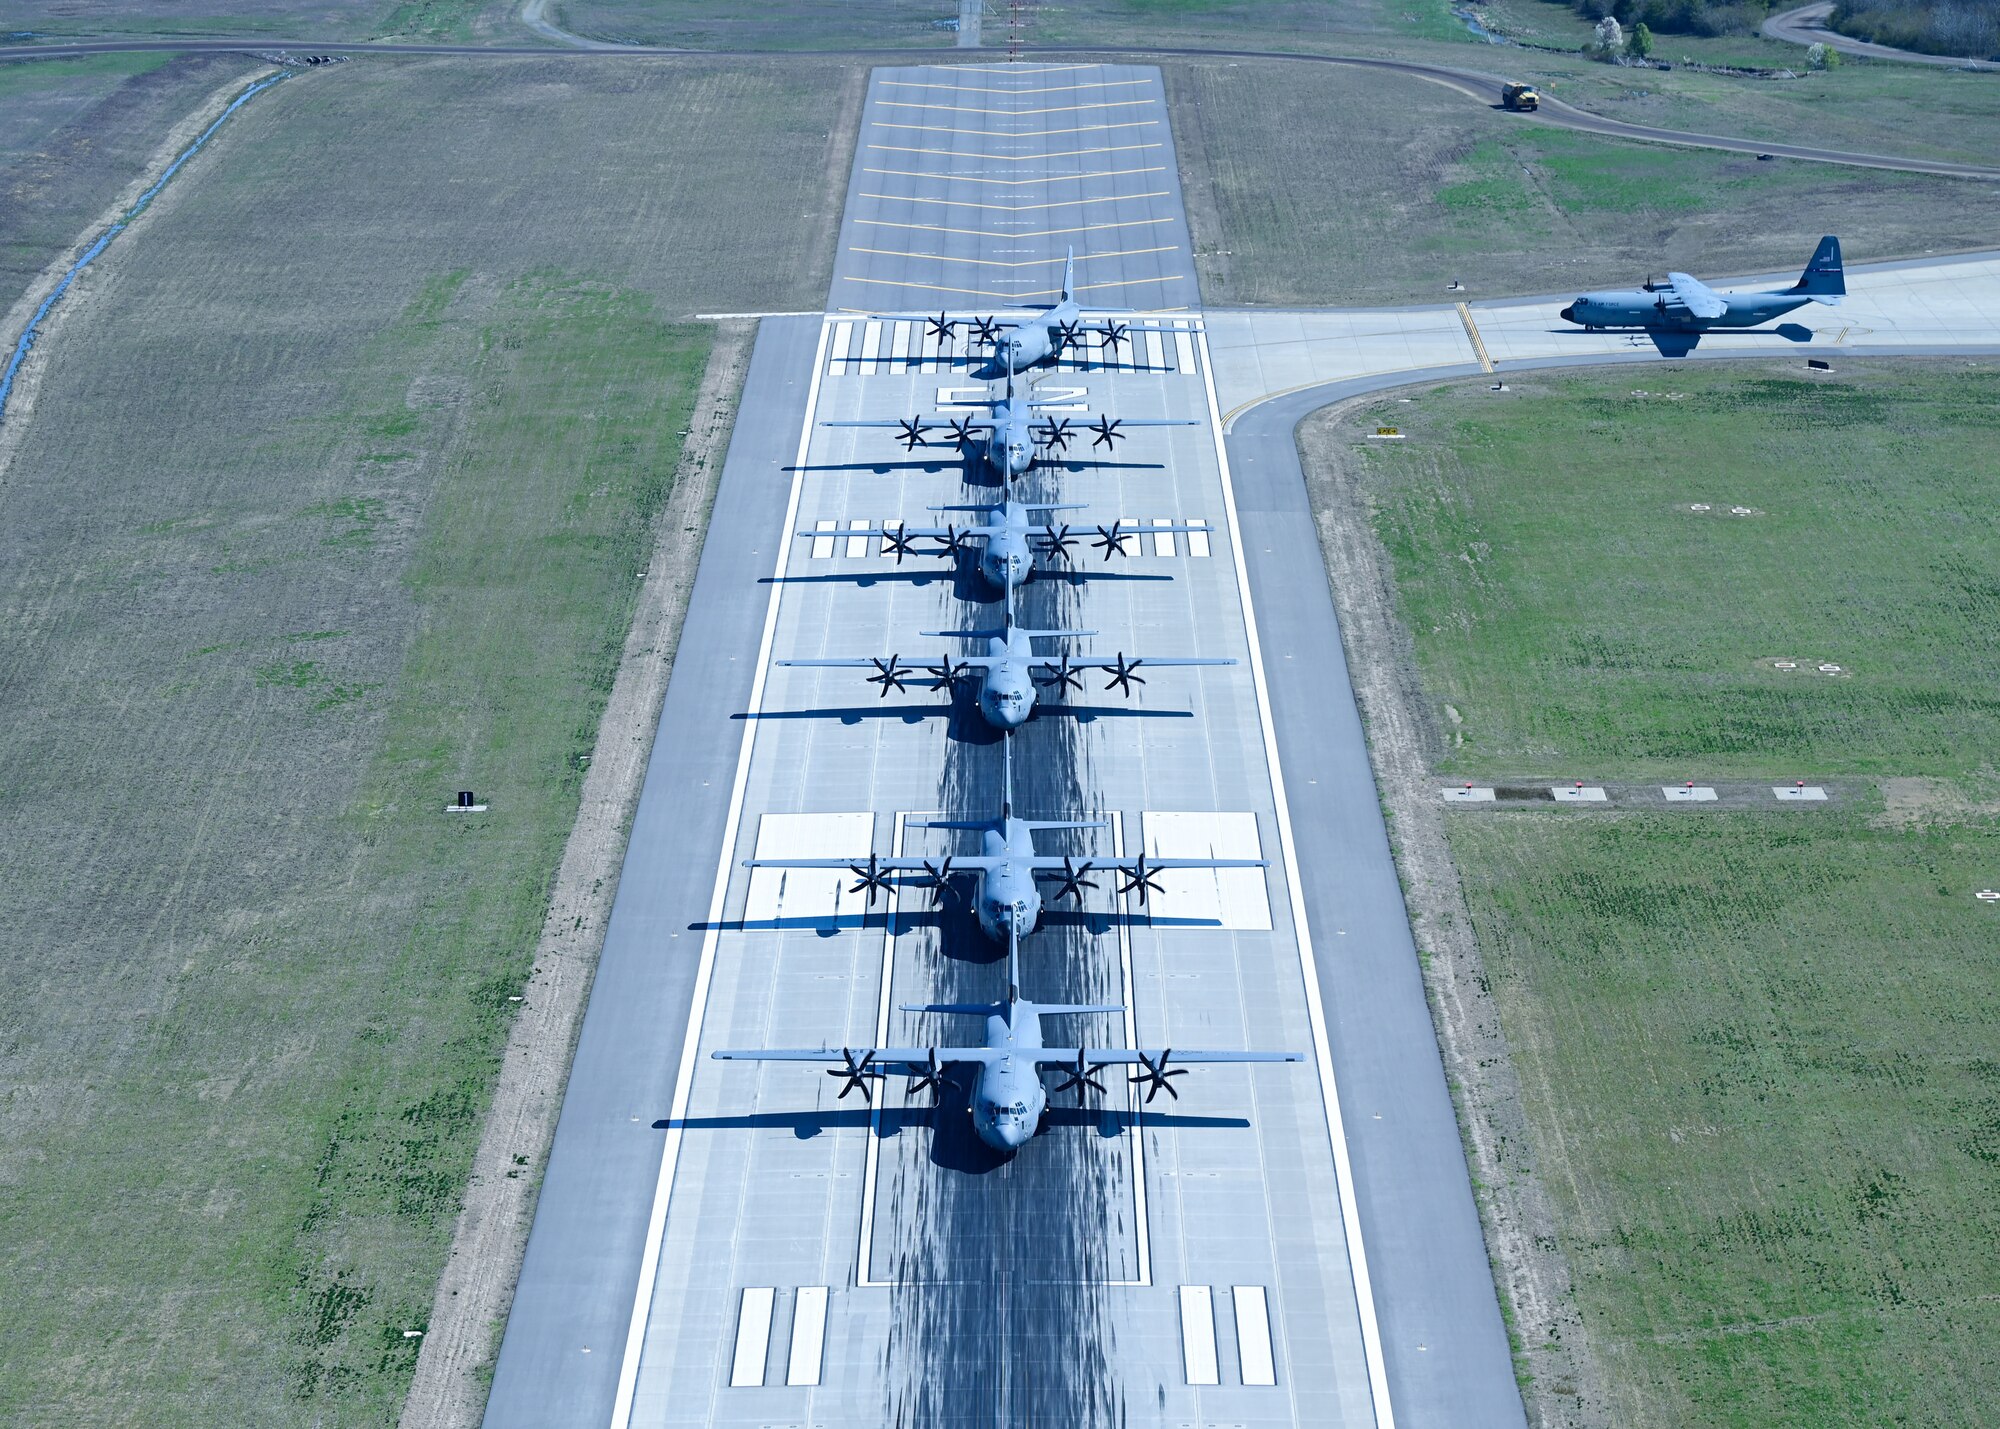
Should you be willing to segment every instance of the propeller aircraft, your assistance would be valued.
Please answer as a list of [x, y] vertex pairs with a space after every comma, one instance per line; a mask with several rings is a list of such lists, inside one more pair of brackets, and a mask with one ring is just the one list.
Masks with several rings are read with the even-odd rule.
[[1720, 294], [1686, 273], [1672, 271], [1664, 284], [1649, 281], [1639, 290], [1593, 292], [1581, 295], [1559, 312], [1560, 317], [1589, 331], [1636, 328], [1691, 332], [1754, 327], [1814, 302], [1837, 307], [1846, 291], [1839, 239], [1831, 235], [1823, 237], [1797, 282], [1784, 288], [1742, 293]]
[[[796, 535], [822, 540], [830, 535], [882, 539], [885, 554], [893, 556], [899, 565], [906, 556], [957, 557], [969, 542], [981, 545], [977, 568], [989, 586], [1010, 593], [1034, 575], [1038, 555], [1048, 563], [1070, 564], [1071, 550], [1084, 536], [1066, 523], [1032, 520], [1030, 514], [1085, 510], [1085, 505], [1007, 500], [998, 503], [929, 506], [934, 513], [976, 513], [990, 518], [978, 524], [919, 527], [908, 525], [842, 528], [836, 532], [802, 528]], [[1154, 535], [1213, 532], [1207, 525], [1131, 523], [1120, 520], [1094, 527], [1098, 537], [1090, 542], [1106, 562], [1128, 553], [1127, 540]], [[922, 539], [939, 543], [935, 550], [919, 550], [913, 543]]]

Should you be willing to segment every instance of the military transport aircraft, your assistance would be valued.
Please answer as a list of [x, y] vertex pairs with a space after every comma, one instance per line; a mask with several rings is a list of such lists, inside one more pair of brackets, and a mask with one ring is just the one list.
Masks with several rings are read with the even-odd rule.
[[1044, 903], [1037, 880], [1060, 881], [1054, 899], [1074, 898], [1080, 906], [1084, 890], [1098, 887], [1087, 875], [1098, 870], [1117, 874], [1119, 895], [1134, 895], [1143, 909], [1149, 893], [1164, 893], [1155, 876], [1165, 870], [1269, 867], [1266, 859], [1116, 857], [1085, 859], [1037, 854], [1032, 835], [1038, 831], [1103, 829], [1110, 825], [1104, 820], [1030, 821], [1013, 816], [1011, 789], [1011, 735], [1003, 741], [1003, 777], [1000, 815], [990, 820], [908, 821], [904, 827], [975, 831], [982, 835], [979, 854], [935, 859], [911, 858], [816, 858], [746, 859], [744, 867], [790, 869], [847, 869], [859, 880], [849, 891], [866, 892], [869, 905], [901, 880], [892, 875], [922, 875], [916, 881], [930, 890], [934, 907], [942, 904], [953, 877], [969, 873], [975, 880], [974, 912], [981, 929], [996, 942], [1026, 936], [1038, 926]]
[[1617, 328], [1664, 329], [1687, 332], [1755, 327], [1814, 301], [1836, 307], [1846, 292], [1839, 239], [1831, 235], [1823, 237], [1798, 281], [1789, 287], [1745, 293], [1720, 294], [1684, 272], [1670, 272], [1666, 284], [1647, 282], [1641, 290], [1607, 291], [1583, 294], [1561, 310], [1558, 316], [1589, 331]]
[[1092, 1072], [1107, 1066], [1137, 1066], [1128, 1082], [1144, 1086], [1147, 1105], [1162, 1090], [1179, 1099], [1173, 1081], [1187, 1070], [1169, 1063], [1260, 1063], [1304, 1061], [1303, 1054], [1286, 1052], [1097, 1048], [1044, 1045], [1043, 1016], [1122, 1012], [1121, 1005], [1037, 1004], [1021, 999], [1018, 984], [1018, 938], [1010, 935], [1007, 1000], [993, 1004], [902, 1004], [903, 1011], [978, 1016], [985, 1018], [985, 1037], [980, 1046], [725, 1050], [712, 1051], [713, 1059], [835, 1063], [826, 1073], [841, 1080], [839, 1099], [857, 1089], [870, 1102], [869, 1081], [897, 1075], [911, 1077], [910, 1094], [929, 1088], [936, 1099], [947, 1066], [975, 1067], [968, 1108], [977, 1136], [1003, 1154], [1017, 1151], [1037, 1134], [1050, 1100], [1041, 1073], [1044, 1067], [1060, 1068], [1069, 1075], [1056, 1088], [1057, 1094], [1074, 1089], [1081, 1107], [1087, 1089], [1103, 1093], [1106, 1087]]
[[[1133, 331], [1175, 331], [1175, 322], [1135, 317], [1122, 322], [1106, 315], [1101, 326], [1087, 326], [1082, 309], [1074, 297], [1074, 247], [1066, 254], [1059, 300], [1014, 323], [1002, 324], [989, 317], [955, 319], [943, 312], [931, 315], [917, 313], [873, 314], [871, 318], [884, 321], [924, 321], [930, 334], [944, 341], [962, 324], [970, 329], [976, 342], [992, 345], [991, 375], [997, 376], [1002, 369], [1023, 373], [1034, 366], [1057, 359], [1087, 332], [1099, 336], [1115, 353]], [[1129, 309], [1101, 308], [1093, 311], [1108, 315], [1129, 313]]]
[[[969, 541], [981, 544], [977, 570], [993, 588], [1010, 593], [1035, 573], [1037, 555], [1050, 562], [1069, 563], [1070, 549], [1083, 537], [1067, 523], [1030, 520], [1030, 514], [1084, 510], [1086, 505], [1007, 500], [997, 503], [929, 506], [932, 512], [961, 512], [981, 514], [993, 519], [974, 525], [849, 527], [836, 531], [801, 529], [797, 536], [822, 539], [832, 536], [882, 539], [885, 554], [893, 555], [899, 566], [905, 556], [941, 556], [955, 559]], [[1128, 541], [1149, 536], [1182, 533], [1212, 534], [1207, 525], [1132, 523], [1121, 520], [1095, 527], [1098, 538], [1090, 543], [1107, 561], [1129, 553]], [[912, 543], [921, 539], [939, 542], [936, 550], [920, 551]]]
[[[990, 725], [1006, 731], [1020, 726], [1032, 715], [1037, 699], [1037, 681], [1054, 686], [1058, 694], [1083, 688], [1082, 671], [1097, 670], [1110, 675], [1105, 690], [1117, 689], [1129, 700], [1134, 686], [1147, 683], [1136, 671], [1144, 667], [1220, 666], [1238, 663], [1232, 658], [1164, 657], [1126, 657], [1122, 650], [1112, 659], [1034, 654], [1031, 642], [1036, 638], [1061, 639], [1093, 636], [1096, 631], [1026, 629], [1013, 624], [1011, 589], [1003, 606], [1003, 624], [997, 629], [919, 632], [924, 636], [987, 642], [985, 652], [954, 660], [948, 653], [932, 666], [903, 666], [898, 653], [883, 657], [786, 659], [774, 663], [787, 667], [875, 669], [867, 681], [880, 685], [879, 697], [905, 692], [907, 682], [925, 680], [933, 692], [949, 689], [959, 678], [976, 677], [978, 710]], [[1120, 540], [1115, 524], [1102, 538], [1116, 545]]]
[[1040, 448], [1065, 453], [1070, 441], [1090, 434], [1092, 451], [1101, 446], [1115, 451], [1115, 442], [1126, 436], [1125, 427], [1203, 426], [1201, 419], [1121, 418], [1099, 415], [1093, 421], [1065, 416], [1038, 416], [1038, 409], [1067, 404], [1069, 398], [1039, 398], [1015, 393], [1015, 372], [1008, 370], [1003, 396], [977, 399], [964, 405], [988, 407], [989, 417], [963, 416], [928, 425], [922, 418], [827, 420], [821, 426], [840, 428], [896, 428], [906, 451], [933, 444], [927, 438], [930, 432], [950, 433], [946, 440], [963, 449], [982, 444], [978, 434], [983, 433], [983, 455], [1004, 482], [1026, 474], [1037, 462]]

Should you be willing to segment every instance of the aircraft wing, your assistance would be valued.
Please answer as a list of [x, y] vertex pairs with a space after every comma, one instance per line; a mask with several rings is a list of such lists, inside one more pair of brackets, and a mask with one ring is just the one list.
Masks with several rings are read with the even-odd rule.
[[900, 527], [845, 527], [827, 530], [801, 529], [794, 534], [801, 537], [850, 537], [885, 538], [897, 535], [913, 539], [947, 539], [954, 531], [961, 539], [988, 534], [986, 528], [976, 526], [955, 528], [906, 526]]
[[[773, 662], [777, 666], [814, 668], [882, 668], [898, 657], [878, 657], [782, 659]], [[999, 663], [1004, 657], [981, 655], [948, 658], [949, 664], [955, 669], [962, 667], [986, 668]], [[896, 665], [897, 670], [911, 679], [922, 679], [928, 667], [920, 663], [913, 665]]]
[[1727, 310], [1727, 300], [1690, 275], [1682, 272], [1670, 272], [1668, 276], [1676, 296], [1693, 316], [1704, 319], [1714, 319], [1722, 316]]
[[[846, 858], [786, 858], [772, 859], [752, 858], [743, 860], [744, 867], [819, 870], [844, 869], [857, 872], [871, 864], [878, 873], [927, 873], [939, 868], [948, 860], [942, 857], [929, 861], [905, 858], [879, 858], [868, 854]], [[997, 857], [978, 855], [954, 856], [948, 858], [951, 873], [989, 871], [1000, 861]], [[960, 827], [947, 824], [921, 824], [911, 821], [910, 827]]]
[[[1087, 658], [1070, 658], [1068, 662], [1071, 669], [1094, 669], [1108, 672], [1122, 669], [1129, 672], [1144, 667], [1228, 666], [1238, 663], [1233, 657], [1176, 657], [1136, 656], [1128, 660], [1111, 660]], [[1063, 663], [1063, 656], [1035, 656], [1032, 663], [1038, 667], [1057, 668]]]
[[[845, 428], [908, 429], [914, 425], [919, 432], [949, 432], [955, 426], [977, 430], [989, 430], [994, 424], [990, 418], [984, 419], [974, 417], [961, 420], [925, 422], [920, 419], [843, 419], [822, 421], [819, 425], [830, 428]], [[969, 399], [965, 402], [956, 405], [992, 405], [997, 399]]]
[[[1135, 857], [1103, 858], [1069, 858], [1068, 863], [1081, 870], [1087, 865], [1090, 870], [1115, 870], [1129, 876], [1137, 876], [1141, 862], [1147, 874], [1164, 870], [1195, 869], [1269, 868], [1268, 859], [1235, 859], [1155, 857], [1148, 855], [1142, 859]], [[1015, 859], [1016, 864], [1029, 863], [1037, 876], [1061, 877], [1066, 873], [1066, 862], [1062, 856], [1038, 856], [1028, 859]], [[964, 864], [966, 860], [956, 860], [954, 864]], [[1053, 827], [1045, 824], [1038, 827]]]
[[1258, 1063], [1299, 1062], [1305, 1060], [1301, 1053], [1218, 1050], [1055, 1048], [1047, 1047], [1034, 1052], [1035, 1060], [1039, 1065], [1067, 1065], [1074, 1068], [1080, 1053], [1086, 1066], [1137, 1065], [1143, 1062], [1158, 1067], [1164, 1062], [1178, 1063]]
[[920, 1075], [929, 1069], [930, 1059], [935, 1052], [939, 1065], [987, 1062], [998, 1055], [989, 1049], [966, 1047], [889, 1047], [877, 1048], [855, 1047], [826, 1049], [728, 1049], [711, 1052], [712, 1059], [817, 1063], [854, 1067], [859, 1075]]

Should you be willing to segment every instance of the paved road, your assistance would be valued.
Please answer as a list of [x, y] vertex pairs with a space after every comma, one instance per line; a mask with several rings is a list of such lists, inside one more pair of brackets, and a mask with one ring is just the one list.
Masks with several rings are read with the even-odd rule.
[[[412, 55], [569, 57], [580, 59], [621, 59], [684, 55], [714, 58], [777, 60], [805, 56], [908, 61], [950, 62], [953, 52], [900, 49], [843, 49], [787, 51], [691, 51], [622, 47], [560, 51], [527, 46], [460, 46], [386, 42], [232, 40], [118, 40], [0, 48], [0, 61], [107, 53], [166, 51], [227, 51]], [[1545, 96], [1535, 122], [1607, 137], [1741, 153], [1760, 154], [1810, 162], [1978, 179], [2000, 179], [2000, 167], [1863, 153], [1672, 130], [1609, 119]], [[1501, 79], [1483, 73], [1430, 64], [1352, 56], [1309, 55], [1262, 51], [1163, 47], [1105, 48], [1046, 46], [1025, 54], [1035, 59], [1114, 54], [1139, 60], [1166, 58], [1226, 58], [1374, 69], [1435, 82], [1498, 109]]]
[[608, 1424], [647, 1231], [646, 1205], [659, 1166], [664, 1133], [653, 1126], [670, 1103], [684, 1039], [700, 938], [685, 931], [706, 916], [743, 726], [729, 717], [747, 702], [768, 590], [744, 576], [745, 562], [767, 563], [781, 537], [787, 484], [778, 471], [792, 459], [820, 322], [809, 319], [767, 319], [761, 324], [741, 406], [760, 419], [736, 423], [659, 726], [671, 737], [656, 743], [628, 848], [625, 868], [644, 872], [620, 881], [484, 1421], [492, 1429]]
[[1880, 45], [1850, 37], [1826, 28], [1825, 22], [1834, 7], [1832, 0], [1815, 0], [1815, 2], [1766, 18], [1761, 31], [1770, 38], [1805, 45], [1821, 43], [1845, 53], [1879, 59], [1955, 69], [2000, 70], [2000, 62], [1928, 54]]

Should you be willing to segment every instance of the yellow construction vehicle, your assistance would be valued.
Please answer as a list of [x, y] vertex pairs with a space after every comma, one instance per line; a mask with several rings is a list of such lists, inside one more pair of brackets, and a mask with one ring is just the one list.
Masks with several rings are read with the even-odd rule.
[[1503, 107], [1511, 111], [1536, 111], [1539, 106], [1539, 97], [1533, 86], [1525, 84], [1509, 83], [1502, 86], [1501, 96]]

